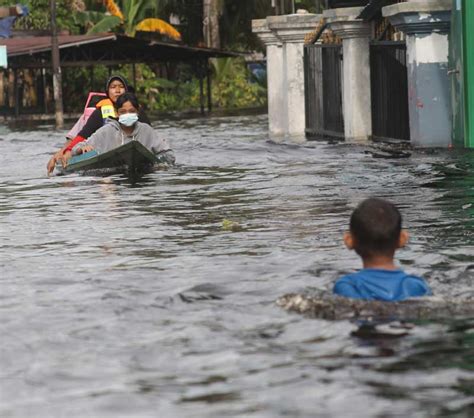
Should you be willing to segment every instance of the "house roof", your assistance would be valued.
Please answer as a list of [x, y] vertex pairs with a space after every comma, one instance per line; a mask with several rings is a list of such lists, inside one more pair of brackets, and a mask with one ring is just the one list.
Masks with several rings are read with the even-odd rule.
[[[4, 45], [7, 46], [7, 53], [9, 58], [24, 55], [31, 55], [51, 50], [52, 46], [51, 36], [33, 36], [31, 37], [25, 37], [0, 39], [0, 45]], [[60, 49], [83, 45], [117, 38], [114, 34], [100, 34], [98, 35], [62, 35], [58, 36], [58, 44]]]
[[[131, 37], [109, 33], [91, 35], [58, 35], [61, 66], [79, 66], [99, 64], [114, 65], [132, 63], [166, 61], [193, 61], [215, 57], [232, 57], [241, 56], [241, 53], [231, 52], [207, 48], [201, 48], [152, 40]], [[28, 68], [49, 67], [51, 63], [51, 56], [52, 42], [50, 36], [31, 36], [16, 38], [0, 39], [0, 45], [7, 45], [7, 51], [9, 67], [16, 68]]]

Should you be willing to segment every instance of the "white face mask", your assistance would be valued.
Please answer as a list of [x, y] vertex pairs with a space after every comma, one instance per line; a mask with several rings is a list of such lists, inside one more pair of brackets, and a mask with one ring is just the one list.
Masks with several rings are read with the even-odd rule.
[[119, 123], [125, 126], [129, 127], [135, 124], [138, 120], [138, 114], [136, 113], [127, 113], [119, 116]]

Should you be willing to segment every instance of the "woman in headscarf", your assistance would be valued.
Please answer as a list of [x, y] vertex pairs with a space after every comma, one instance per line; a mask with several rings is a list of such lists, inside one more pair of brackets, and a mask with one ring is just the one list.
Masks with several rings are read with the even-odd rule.
[[[119, 96], [132, 89], [128, 85], [125, 78], [119, 75], [112, 75], [107, 81], [105, 91], [107, 97], [96, 104], [96, 108], [92, 113], [83, 127], [75, 137], [69, 141], [58, 151], [52, 156], [47, 165], [48, 174], [52, 174], [58, 160], [64, 165], [70, 156], [70, 152], [75, 145], [84, 141], [105, 124], [106, 119], [110, 117], [116, 117], [115, 108], [115, 104]], [[144, 113], [140, 110], [139, 117], [139, 121], [149, 124], [151, 123]]]

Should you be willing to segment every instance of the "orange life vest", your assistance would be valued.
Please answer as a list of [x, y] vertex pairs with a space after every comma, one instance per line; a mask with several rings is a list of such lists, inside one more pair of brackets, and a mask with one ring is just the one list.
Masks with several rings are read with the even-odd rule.
[[102, 119], [103, 117], [104, 121], [109, 117], [116, 117], [116, 114], [114, 105], [112, 101], [108, 98], [100, 100], [97, 104], [96, 107], [101, 109]]

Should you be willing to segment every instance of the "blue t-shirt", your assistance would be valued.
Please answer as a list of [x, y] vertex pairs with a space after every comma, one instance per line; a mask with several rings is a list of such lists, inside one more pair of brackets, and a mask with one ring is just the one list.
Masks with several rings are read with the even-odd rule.
[[393, 270], [375, 269], [367, 268], [355, 273], [344, 276], [335, 282], [333, 292], [338, 295], [356, 299], [390, 301], [399, 301], [413, 297], [418, 297], [426, 295], [431, 295], [431, 290], [425, 281], [420, 277], [409, 275], [401, 270]]

